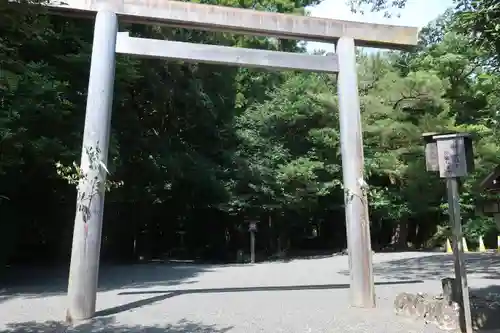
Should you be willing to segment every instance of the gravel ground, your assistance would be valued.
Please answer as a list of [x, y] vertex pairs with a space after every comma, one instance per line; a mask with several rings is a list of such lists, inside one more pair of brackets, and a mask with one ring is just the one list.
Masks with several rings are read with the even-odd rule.
[[[336, 256], [320, 259], [308, 259], [250, 265], [147, 264], [128, 266], [102, 267], [101, 272], [100, 291], [98, 295], [98, 317], [76, 328], [68, 328], [61, 324], [65, 311], [65, 276], [53, 270], [49, 272], [26, 273], [26, 279], [37, 274], [39, 285], [33, 286], [19, 278], [17, 286], [0, 291], [0, 333], [114, 332], [181, 333], [255, 333], [259, 332], [274, 333], [350, 333], [433, 333], [442, 332], [432, 326], [393, 315], [392, 305], [395, 295], [400, 292], [440, 292], [440, 278], [453, 275], [453, 266], [450, 255], [437, 253], [407, 252], [403, 253], [380, 253], [374, 255], [377, 308], [368, 310], [349, 308], [347, 256]], [[468, 259], [469, 287], [488, 293], [496, 290], [500, 275], [500, 254], [469, 254]]]

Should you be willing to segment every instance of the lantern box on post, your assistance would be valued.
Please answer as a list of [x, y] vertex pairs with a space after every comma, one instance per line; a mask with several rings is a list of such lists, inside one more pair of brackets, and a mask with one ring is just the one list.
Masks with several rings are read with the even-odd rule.
[[468, 333], [473, 333], [469, 293], [467, 283], [467, 278], [464, 259], [463, 258], [463, 249], [460, 243], [463, 238], [460, 211], [459, 186], [459, 178], [464, 177], [473, 170], [474, 166], [471, 136], [466, 133], [450, 133], [444, 134], [426, 133], [422, 135], [426, 145], [425, 149], [426, 157], [426, 169], [429, 171], [439, 171], [440, 177], [446, 179], [448, 206], [448, 211], [453, 238], [453, 246], [455, 278], [460, 295], [457, 299], [462, 310], [460, 313], [460, 322], [465, 324], [462, 330]]
[[439, 134], [433, 133], [426, 133], [422, 135], [426, 144], [425, 150], [426, 160], [426, 167], [427, 171], [440, 171], [440, 178], [457, 178], [464, 177], [474, 170], [474, 163], [472, 141], [470, 134], [466, 133]]

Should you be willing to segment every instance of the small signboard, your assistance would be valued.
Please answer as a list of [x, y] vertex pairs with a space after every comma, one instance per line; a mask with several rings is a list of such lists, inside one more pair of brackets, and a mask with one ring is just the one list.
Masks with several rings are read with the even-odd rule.
[[439, 135], [432, 137], [436, 140], [440, 175], [443, 178], [454, 178], [465, 177], [473, 167], [473, 160], [471, 161], [468, 155], [471, 155], [467, 151], [469, 144], [470, 139], [467, 135], [461, 134]]
[[252, 220], [249, 224], [249, 230], [250, 232], [254, 232], [257, 231], [257, 222], [253, 221]]
[[437, 142], [438, 148], [438, 155], [440, 166], [440, 177], [451, 177], [455, 178], [459, 177], [463, 177], [467, 175], [467, 169], [465, 161], [465, 153], [462, 140], [450, 139], [452, 140], [441, 140]]

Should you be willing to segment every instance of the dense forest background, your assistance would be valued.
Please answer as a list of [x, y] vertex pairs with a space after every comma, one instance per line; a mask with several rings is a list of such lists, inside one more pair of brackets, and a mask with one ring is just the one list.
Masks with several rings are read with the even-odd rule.
[[[295, 72], [275, 72], [210, 65], [193, 65], [118, 56], [109, 165], [110, 174], [104, 220], [102, 260], [117, 261], [170, 257], [228, 261], [236, 259], [236, 251], [248, 248], [248, 221], [258, 220], [257, 247], [260, 257], [304, 251], [341, 250], [346, 244], [335, 76]], [[449, 233], [444, 184], [437, 175], [425, 172], [422, 132], [463, 131], [474, 133], [476, 171], [461, 184], [463, 223], [469, 242], [476, 242], [479, 235], [496, 239], [495, 222], [476, 213], [476, 205], [484, 195], [478, 184], [500, 161], [499, 123], [500, 93], [499, 55], [500, 51], [500, 7], [493, 1], [463, 1], [427, 26], [421, 33], [419, 46], [410, 52], [358, 53], [359, 77], [367, 180], [369, 191], [373, 249], [440, 247]], [[80, 157], [93, 26], [92, 21], [46, 15], [41, 6], [13, 5], [0, 1], [0, 263], [68, 262], [76, 203], [75, 176]], [[291, 41], [158, 27], [129, 25], [120, 27], [136, 36], [275, 50], [305, 52], [304, 45]], [[304, 15], [306, 6], [317, 4], [318, 0], [212, 0], [207, 3]], [[372, 4], [377, 11], [404, 4], [400, 1], [352, 0], [352, 5]]]

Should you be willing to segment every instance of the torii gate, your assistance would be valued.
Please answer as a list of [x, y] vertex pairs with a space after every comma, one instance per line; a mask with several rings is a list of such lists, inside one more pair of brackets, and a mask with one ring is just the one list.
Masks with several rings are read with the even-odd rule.
[[[81, 163], [82, 178], [79, 184], [68, 288], [69, 303], [66, 317], [71, 320], [90, 319], [95, 313], [95, 309], [104, 201], [104, 191], [102, 187], [106, 178], [115, 67], [115, 53], [192, 62], [213, 63], [261, 68], [294, 69], [319, 72], [338, 73], [338, 86], [340, 133], [350, 276], [350, 297], [352, 306], [369, 308], [375, 305], [368, 209], [363, 170], [364, 161], [355, 53], [355, 46], [364, 46], [397, 49], [404, 49], [417, 43], [418, 28], [344, 21], [283, 14], [167, 0], [80, 0], [77, 6], [47, 4], [50, 14], [95, 18], [95, 23]], [[300, 40], [336, 43], [336, 54], [324, 56], [198, 44], [130, 37], [127, 33], [118, 33], [118, 18], [124, 22], [229, 32]]]

